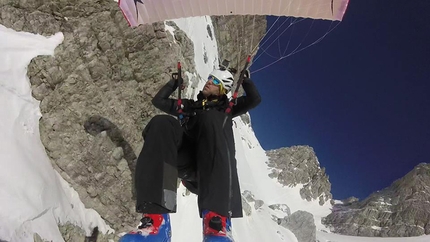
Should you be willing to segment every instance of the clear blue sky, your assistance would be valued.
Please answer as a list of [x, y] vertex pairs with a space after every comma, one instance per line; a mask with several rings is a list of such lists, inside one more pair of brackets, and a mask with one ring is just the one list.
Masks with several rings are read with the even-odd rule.
[[[251, 111], [253, 126], [257, 136], [265, 150], [296, 145], [308, 145], [314, 148], [321, 164], [325, 168], [332, 184], [332, 192], [335, 199], [341, 199], [353, 196], [363, 199], [371, 193], [389, 186], [395, 180], [402, 177], [422, 161], [430, 164], [430, 0], [401, 1], [379, 0], [351, 0], [343, 21], [319, 43], [251, 75], [262, 95], [263, 101], [256, 109]], [[306, 20], [282, 35], [280, 44], [275, 43], [267, 50], [270, 54], [279, 56], [279, 48], [286, 48], [289, 39], [291, 48], [293, 41], [308, 43], [321, 36], [332, 22]], [[253, 64], [251, 70], [255, 70], [276, 60], [268, 55], [264, 55]], [[275, 18], [268, 17], [269, 26]], [[313, 22], [309, 36], [305, 35]]]

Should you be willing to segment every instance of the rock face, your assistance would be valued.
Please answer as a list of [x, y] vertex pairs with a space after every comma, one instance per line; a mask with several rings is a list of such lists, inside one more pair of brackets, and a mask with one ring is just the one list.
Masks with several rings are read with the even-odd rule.
[[[235, 80], [238, 80], [240, 72], [244, 67], [246, 58], [248, 55], [255, 56], [258, 50], [258, 44], [260, 40], [264, 35], [266, 31], [267, 22], [265, 16], [213, 16], [212, 19], [214, 27], [214, 31], [217, 41], [220, 60], [226, 59], [230, 61], [230, 66], [238, 70], [235, 76]], [[252, 120], [248, 114], [244, 114], [240, 117], [245, 123], [250, 124]], [[240, 96], [244, 91], [240, 87], [239, 92]], [[234, 92], [236, 85], [232, 89]]]
[[55, 58], [39, 57], [32, 61], [28, 70], [34, 97], [41, 101], [40, 107], [43, 117], [40, 121], [41, 138], [55, 169], [73, 186], [86, 206], [94, 209], [99, 212], [109, 225], [119, 232], [124, 232], [136, 225], [139, 215], [135, 213], [133, 195], [133, 172], [137, 154], [142, 143], [141, 131], [150, 118], [157, 113], [150, 101], [155, 93], [169, 78], [179, 59], [183, 64], [183, 68], [193, 73], [194, 69], [193, 45], [182, 31], [175, 31], [175, 41], [170, 33], [165, 31], [164, 23], [143, 26], [133, 29], [129, 27], [114, 1], [78, 1], [11, 1], [1, 4], [1, 18], [2, 24], [13, 29], [48, 35], [61, 31], [65, 36], [64, 42], [56, 49]]
[[[194, 53], [193, 44], [183, 32], [172, 22], [166, 23], [175, 29], [173, 37], [165, 28], [164, 22], [132, 28], [128, 26], [116, 3], [111, 0], [90, 1], [84, 0], [31, 1], [21, 0], [6, 0], [0, 2], [0, 24], [15, 30], [36, 33], [48, 36], [58, 32], [64, 32], [64, 41], [55, 51], [55, 57], [37, 57], [30, 64], [28, 70], [33, 96], [41, 102], [40, 106], [43, 116], [40, 122], [40, 136], [54, 167], [61, 175], [78, 193], [86, 207], [95, 209], [117, 233], [128, 231], [136, 225], [141, 216], [135, 212], [133, 184], [134, 166], [143, 143], [141, 132], [149, 120], [158, 113], [151, 103], [152, 98], [161, 86], [165, 84], [175, 70], [177, 61], [181, 61], [183, 69], [191, 73], [195, 72]], [[260, 25], [256, 34], [252, 28], [240, 34], [243, 39], [248, 40], [252, 34], [259, 39], [266, 26], [264, 21], [264, 25]], [[67, 225], [67, 229], [62, 229], [65, 238], [82, 238], [80, 230]], [[215, 21], [215, 26], [218, 20], [232, 26], [237, 26], [236, 22], [244, 22], [240, 19], [219, 17]], [[216, 32], [208, 26], [208, 31], [213, 39], [222, 32], [225, 37], [228, 33], [225, 29]], [[226, 47], [232, 45], [227, 42], [235, 39], [218, 39], [220, 45]], [[230, 51], [234, 52], [234, 48], [226, 48]]]
[[259, 40], [265, 35], [267, 23], [265, 16], [214, 16], [212, 19], [214, 26], [214, 32], [218, 43], [219, 55], [221, 60], [225, 59], [230, 60], [230, 65], [240, 71], [243, 67], [247, 56], [249, 55], [253, 56], [257, 53]]
[[[316, 242], [316, 227], [313, 215], [311, 213], [304, 211], [297, 211], [291, 214], [290, 209], [286, 204], [274, 204], [267, 206], [274, 212], [271, 219], [279, 225], [284, 227], [290, 230], [296, 237], [299, 242]], [[250, 216], [253, 210], [252, 205], [256, 211], [260, 210], [264, 205], [264, 201], [255, 198], [251, 191], [246, 190], [242, 192], [242, 202], [245, 213], [245, 215]], [[280, 218], [278, 214], [282, 214], [287, 215]]]
[[421, 164], [416, 167], [404, 177], [396, 181], [389, 187], [383, 190], [374, 193], [364, 200], [360, 202], [355, 199], [350, 200], [341, 204], [336, 204], [333, 209], [333, 212], [322, 221], [329, 226], [333, 232], [349, 235], [360, 236], [403, 237], [417, 236], [430, 233], [430, 164]]
[[285, 227], [295, 234], [296, 237], [299, 242], [316, 242], [316, 227], [314, 221], [313, 215], [308, 212], [299, 210], [279, 221], [280, 225]]
[[270, 176], [277, 179], [282, 184], [286, 186], [294, 186], [298, 184], [302, 184], [304, 185], [300, 192], [302, 198], [308, 200], [318, 199], [321, 206], [326, 202], [332, 199], [332, 195], [330, 192], [331, 188], [331, 184], [328, 177], [325, 172], [325, 169], [320, 167], [318, 160], [315, 153], [311, 147], [307, 146], [294, 146], [292, 147], [266, 151], [266, 153], [269, 158], [268, 166], [272, 168], [272, 172]]

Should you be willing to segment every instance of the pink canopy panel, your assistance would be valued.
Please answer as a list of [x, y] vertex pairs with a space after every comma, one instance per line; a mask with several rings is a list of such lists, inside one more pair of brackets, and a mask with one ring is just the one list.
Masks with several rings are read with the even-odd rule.
[[341, 21], [346, 10], [349, 0], [119, 0], [119, 5], [130, 26], [134, 27], [143, 24], [148, 24], [160, 21], [189, 17], [211, 15], [264, 15], [287, 16]]

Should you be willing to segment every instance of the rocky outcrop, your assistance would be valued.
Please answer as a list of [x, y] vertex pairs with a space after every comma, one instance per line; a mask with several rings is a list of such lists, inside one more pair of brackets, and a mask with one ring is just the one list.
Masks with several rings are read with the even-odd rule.
[[[174, 36], [165, 30], [164, 22], [130, 29], [115, 1], [109, 0], [91, 1], [83, 0], [65, 1], [67, 0], [49, 1], [38, 0], [26, 1], [5, 0], [0, 2], [0, 24], [18, 31], [24, 31], [48, 36], [58, 32], [64, 32], [64, 42], [56, 48], [54, 57], [38, 57], [32, 60], [28, 69], [33, 95], [39, 102], [43, 116], [40, 122], [40, 131], [41, 139], [52, 162], [53, 166], [61, 175], [78, 193], [86, 207], [95, 209], [117, 233], [127, 231], [136, 225], [140, 215], [135, 213], [133, 195], [133, 175], [136, 156], [140, 151], [143, 141], [141, 135], [144, 125], [158, 112], [149, 101], [175, 70], [177, 60], [181, 61], [183, 69], [191, 73], [195, 72], [193, 44], [181, 30], [172, 22], [166, 23], [175, 29]], [[80, 229], [67, 225], [63, 233], [65, 239], [81, 238]], [[239, 35], [246, 40], [253, 34], [257, 39], [266, 26], [259, 26], [259, 33], [252, 34], [252, 28]], [[217, 37], [222, 32], [225, 37], [229, 30], [215, 31], [208, 27], [211, 38]], [[228, 47], [232, 38], [218, 40], [220, 46]], [[229, 16], [227, 23], [236, 26], [235, 22], [244, 22]], [[248, 41], [241, 41], [242, 44], [248, 45]], [[235, 27], [233, 31], [243, 31]], [[103, 238], [97, 241], [108, 241]]]
[[[234, 78], [238, 80], [240, 72], [244, 67], [246, 58], [249, 54], [253, 57], [257, 54], [259, 41], [262, 39], [266, 31], [267, 23], [265, 16], [253, 16], [246, 15], [242, 16], [213, 16], [212, 20], [214, 27], [214, 33], [216, 37], [220, 61], [226, 59], [230, 61], [230, 66], [238, 70]], [[244, 123], [249, 124], [251, 123], [251, 119], [247, 113], [240, 116]], [[239, 92], [240, 96], [244, 91], [240, 87]], [[236, 89], [235, 85], [232, 90]]]
[[245, 15], [243, 16], [213, 16], [212, 19], [214, 27], [214, 31], [218, 44], [219, 56], [221, 60], [226, 59], [230, 61], [230, 66], [240, 70], [243, 68], [247, 56], [249, 55], [253, 56], [257, 53], [259, 41], [262, 39], [266, 31], [267, 22], [265, 16], [253, 16]]
[[288, 216], [278, 221], [279, 224], [293, 232], [299, 242], [316, 242], [316, 228], [313, 216], [311, 213], [304, 211], [299, 210]]
[[[273, 204], [268, 206], [270, 207], [268, 208], [272, 208], [271, 209], [276, 211], [277, 210], [281, 211], [283, 213], [288, 215], [286, 216], [290, 216], [291, 214], [290, 207], [289, 209], [288, 205], [284, 204]], [[276, 220], [279, 224], [280, 223], [278, 219]]]
[[[286, 204], [273, 204], [268, 206], [272, 211], [272, 220], [279, 225], [284, 227], [290, 230], [296, 237], [299, 242], [312, 242], [316, 241], [316, 227], [314, 219], [312, 214], [308, 212], [304, 211], [297, 211], [291, 214], [290, 209]], [[252, 214], [252, 205], [256, 211], [260, 209], [265, 205], [264, 201], [255, 198], [251, 191], [247, 190], [242, 192], [242, 204], [246, 215], [249, 216]], [[284, 214], [284, 216], [279, 216], [280, 214]]]
[[16, 30], [48, 35], [63, 31], [65, 41], [56, 49], [54, 57], [36, 57], [29, 66], [28, 73], [32, 87], [33, 96], [41, 102], [40, 106], [43, 116], [40, 122], [40, 136], [54, 167], [61, 175], [78, 193], [85, 206], [96, 210], [112, 228], [119, 232], [127, 231], [138, 223], [139, 215], [135, 213], [133, 195], [133, 173], [135, 160], [142, 144], [141, 132], [146, 123], [158, 112], [150, 102], [154, 94], [169, 78], [175, 67], [177, 61], [181, 61], [183, 68], [190, 72], [194, 72], [194, 55], [192, 42], [171, 22], [167, 23], [176, 29], [174, 37], [166, 30], [163, 22], [134, 28], [129, 27], [118, 7], [116, 2], [108, 0], [94, 1], [77, 0], [73, 1], [2, 1], [0, 7], [0, 23]]
[[328, 177], [325, 172], [325, 169], [320, 167], [318, 160], [314, 151], [310, 146], [293, 146], [288, 148], [282, 148], [265, 152], [269, 158], [268, 166], [272, 168], [272, 172], [269, 176], [278, 180], [278, 182], [285, 186], [295, 186], [299, 184], [303, 184], [303, 187], [300, 191], [301, 197], [309, 201], [312, 200], [318, 199], [321, 206], [326, 202], [332, 199], [332, 195], [330, 192], [331, 188], [331, 184]]
[[[75, 225], [69, 223], [67, 224], [58, 226], [63, 237], [64, 241], [69, 242], [83, 241], [86, 242], [109, 241], [109, 242], [114, 241], [118, 241], [119, 237], [113, 234], [108, 234], [106, 235], [99, 232], [97, 227], [93, 229], [92, 233], [88, 236], [86, 236], [84, 231], [82, 229]], [[46, 240], [43, 240], [38, 234], [34, 234], [34, 242], [46, 242]]]
[[331, 227], [332, 232], [356, 236], [404, 237], [417, 236], [430, 233], [430, 164], [421, 164], [416, 167], [404, 177], [394, 182], [390, 187], [372, 194], [367, 198], [361, 202], [355, 199], [350, 199], [346, 202], [334, 206], [332, 213], [323, 220], [323, 223]]
[[[264, 205], [264, 201], [259, 199], [255, 199], [255, 198], [251, 191], [247, 190], [246, 190], [242, 192], [242, 197], [243, 197], [246, 204], [254, 204], [254, 209], [257, 210], [263, 206]], [[249, 212], [245, 210], [247, 214], [251, 214], [250, 210]], [[245, 205], [244, 207], [249, 207]]]

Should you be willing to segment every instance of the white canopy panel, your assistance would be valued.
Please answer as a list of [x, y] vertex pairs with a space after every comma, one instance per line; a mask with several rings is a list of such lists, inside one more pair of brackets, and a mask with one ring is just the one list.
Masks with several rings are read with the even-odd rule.
[[160, 21], [189, 17], [211, 15], [263, 15], [287, 16], [341, 21], [346, 10], [349, 0], [119, 0], [119, 5], [130, 25], [134, 27], [143, 24], [148, 24]]

